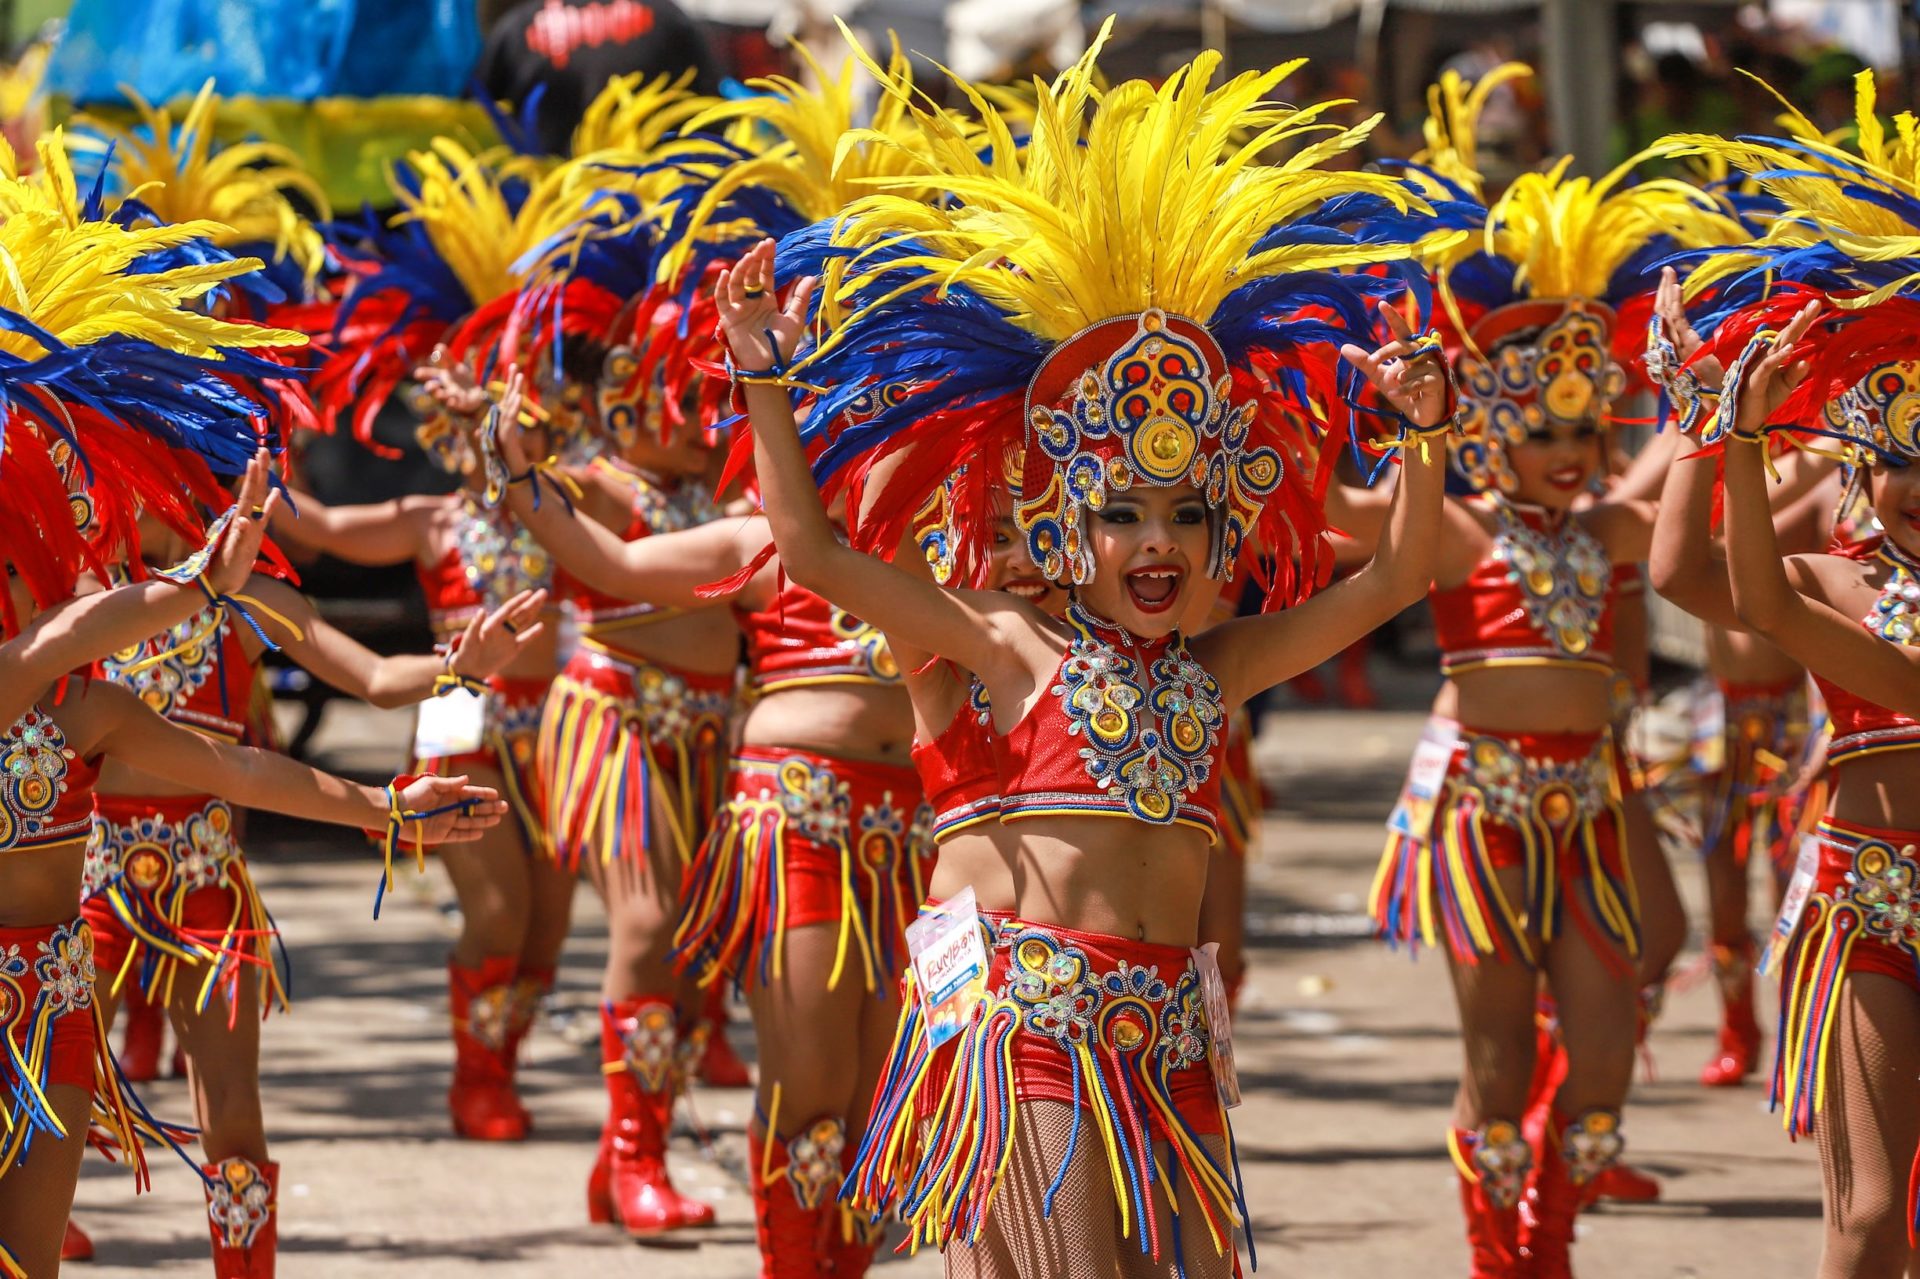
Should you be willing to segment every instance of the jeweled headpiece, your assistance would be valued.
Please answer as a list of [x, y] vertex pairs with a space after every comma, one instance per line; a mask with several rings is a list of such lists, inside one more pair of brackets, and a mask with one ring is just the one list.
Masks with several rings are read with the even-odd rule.
[[[1225, 577], [1257, 526], [1279, 567], [1278, 601], [1301, 597], [1320, 579], [1322, 511], [1294, 458], [1319, 455], [1319, 437], [1292, 424], [1320, 420], [1340, 398], [1334, 374], [1339, 340], [1371, 341], [1369, 302], [1383, 283], [1337, 270], [1407, 256], [1405, 244], [1365, 242], [1349, 223], [1319, 216], [1349, 195], [1395, 211], [1425, 210], [1425, 200], [1389, 178], [1319, 167], [1363, 142], [1374, 121], [1350, 129], [1319, 122], [1333, 102], [1295, 110], [1267, 97], [1299, 63], [1214, 83], [1220, 59], [1207, 53], [1157, 87], [1136, 81], [1099, 91], [1094, 64], [1105, 33], [1085, 58], [1038, 91], [1037, 126], [1023, 149], [991, 100], [957, 80], [975, 118], [963, 121], [935, 108], [884, 69], [868, 63], [891, 101], [910, 112], [922, 141], [896, 154], [913, 162], [906, 172], [869, 181], [869, 190], [831, 221], [782, 242], [780, 273], [821, 276], [815, 348], [792, 366], [792, 379], [815, 389], [805, 431], [824, 445], [815, 473], [828, 485], [864, 459], [914, 445], [912, 458], [996, 456], [1009, 444], [1026, 444], [1019, 518], [1037, 565], [1060, 583], [1087, 582], [1094, 569], [1085, 534], [1086, 513], [1132, 486], [1192, 484], [1218, 515], [1210, 570]], [[878, 386], [905, 390], [866, 420], [848, 420], [848, 409]], [[1281, 139], [1311, 139], [1289, 158], [1267, 165], [1260, 156]], [[983, 539], [988, 529], [977, 519], [963, 536]], [[1270, 411], [1284, 399], [1298, 414]]]
[[1464, 234], [1426, 239], [1420, 259], [1434, 271], [1443, 334], [1454, 364], [1466, 427], [1451, 440], [1454, 471], [1475, 490], [1507, 490], [1515, 481], [1504, 451], [1538, 427], [1579, 422], [1607, 425], [1610, 404], [1633, 382], [1661, 261], [1679, 249], [1739, 242], [1741, 226], [1707, 194], [1685, 182], [1663, 179], [1631, 181], [1642, 152], [1596, 180], [1570, 174], [1571, 156], [1544, 171], [1521, 174], [1489, 208], [1477, 156], [1477, 121], [1492, 88], [1532, 73], [1521, 64], [1504, 64], [1472, 87], [1451, 71], [1431, 91], [1426, 148], [1405, 166], [1407, 182], [1432, 200], [1443, 222]]

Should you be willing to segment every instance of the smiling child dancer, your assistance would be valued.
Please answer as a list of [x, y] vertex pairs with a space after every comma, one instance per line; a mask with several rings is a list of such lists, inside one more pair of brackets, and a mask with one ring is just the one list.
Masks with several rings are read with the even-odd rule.
[[[10, 629], [33, 602], [48, 603], [69, 593], [78, 570], [105, 571], [102, 557], [138, 549], [134, 514], [141, 506], [185, 535], [195, 527], [191, 500], [218, 498], [203, 463], [154, 443], [189, 445], [234, 471], [251, 448], [258, 405], [224, 380], [219, 349], [286, 342], [296, 335], [209, 319], [183, 307], [260, 263], [211, 252], [196, 265], [172, 266], [153, 258], [220, 230], [206, 223], [132, 230], [93, 218], [72, 204], [73, 187], [31, 185], [0, 182], [0, 244], [19, 272], [6, 305], [36, 326], [9, 337], [6, 524], [11, 552], [7, 614]], [[56, 702], [43, 670], [24, 665], [35, 679], [0, 698], [9, 756], [0, 800], [0, 988], [7, 996], [6, 1139], [0, 1146], [0, 1238], [0, 1271], [53, 1275], [95, 1098], [108, 1135], [141, 1165], [137, 1134], [152, 1125], [127, 1097], [108, 1054], [95, 1000], [91, 932], [77, 916], [95, 780], [104, 755], [126, 760], [167, 780], [312, 819], [387, 827], [391, 837], [418, 810], [417, 838], [467, 838], [499, 817], [493, 794], [457, 779], [400, 780], [383, 790], [356, 786], [266, 753], [223, 746], [167, 723], [130, 694], [103, 681], [87, 681]], [[257, 527], [231, 540], [244, 558], [196, 556], [177, 576], [195, 591], [140, 586], [107, 598], [158, 598], [137, 629], [125, 626], [85, 658], [128, 646], [155, 627], [182, 623], [199, 608], [177, 609], [178, 598], [221, 599], [244, 580], [259, 544]], [[240, 490], [254, 526], [265, 517], [266, 459], [256, 457]]]
[[[526, 275], [515, 264], [576, 221], [591, 197], [591, 188], [575, 189], [564, 165], [530, 182], [508, 177], [449, 142], [393, 170], [394, 197], [402, 210], [385, 224], [335, 228], [335, 251], [348, 267], [343, 297], [305, 309], [304, 325], [328, 352], [312, 383], [328, 426], [347, 416], [356, 437], [373, 449], [372, 420], [394, 390], [423, 364], [472, 361], [510, 338]], [[514, 1083], [520, 1052], [541, 998], [551, 987], [569, 923], [574, 880], [551, 861], [546, 776], [534, 765], [537, 730], [558, 661], [558, 626], [550, 625], [488, 681], [478, 747], [448, 759], [421, 760], [419, 766], [470, 773], [510, 797], [517, 820], [441, 857], [460, 905], [461, 931], [448, 958], [449, 1013], [456, 1060], [447, 1100], [455, 1133], [470, 1140], [523, 1140], [533, 1124]], [[462, 481], [455, 492], [330, 508], [302, 493], [297, 500], [300, 519], [282, 517], [275, 530], [287, 543], [363, 565], [414, 564], [437, 640], [448, 644], [476, 617], [525, 592], [553, 585], [547, 553], [506, 512], [483, 501], [490, 479], [455, 418], [484, 409], [484, 400], [448, 406], [412, 393], [408, 402], [422, 419], [415, 436], [430, 460]], [[566, 448], [578, 434], [578, 415], [556, 405], [542, 443]]]
[[[570, 516], [550, 495], [536, 511], [531, 483], [508, 488], [514, 509], [570, 573], [595, 590], [666, 616], [712, 616], [721, 597], [747, 642], [747, 702], [722, 805], [686, 876], [674, 949], [682, 967], [709, 985], [731, 978], [747, 990], [760, 1049], [758, 1115], [750, 1133], [757, 1224], [765, 1274], [860, 1273], [869, 1262], [879, 1232], [844, 1215], [835, 1200], [842, 1149], [862, 1136], [863, 1102], [880, 1070], [904, 948], [902, 935], [924, 890], [932, 817], [910, 763], [914, 724], [898, 664], [878, 631], [784, 578], [763, 519], [726, 519], [621, 545], [609, 531]], [[849, 75], [814, 92], [786, 80], [755, 85], [778, 95], [712, 109], [687, 126], [700, 130], [750, 119], [765, 127], [740, 145], [702, 136], [670, 149], [678, 178], [660, 277], [667, 285], [658, 319], [636, 340], [637, 378], [660, 389], [658, 408], [696, 428], [723, 414], [725, 386], [696, 375], [722, 362], [705, 264], [736, 249], [742, 228], [789, 229], [836, 210], [861, 190], [862, 175], [899, 170], [896, 150], [869, 142], [837, 156], [834, 142], [852, 126], [855, 96]], [[649, 1057], [642, 1085], [670, 1101], [669, 1080]], [[719, 650], [709, 641], [687, 660], [711, 661]], [[509, 448], [508, 462], [518, 475], [526, 462]], [[725, 578], [724, 592], [698, 589]], [[658, 1165], [663, 1198], [673, 1196]]]
[[[1909, 752], [1920, 743], [1909, 662], [1888, 661], [1888, 648], [1912, 650], [1920, 595], [1920, 450], [1909, 406], [1920, 383], [1920, 295], [1912, 288], [1920, 262], [1907, 254], [1920, 220], [1912, 192], [1920, 171], [1913, 116], [1902, 112], [1891, 136], [1876, 117], [1873, 77], [1861, 74], [1855, 152], [1824, 142], [1802, 117], [1788, 139], [1677, 138], [1681, 147], [1721, 154], [1794, 210], [1759, 242], [1694, 271], [1689, 291], [1728, 277], [1753, 280], [1756, 265], [1788, 283], [1714, 323], [1710, 355], [1726, 367], [1725, 394], [1704, 438], [1724, 442], [1726, 577], [1717, 573], [1707, 538], [1712, 482], [1709, 466], [1695, 463], [1668, 512], [1682, 534], [1670, 575], [1693, 583], [1685, 606], [1720, 624], [1745, 626], [1805, 665], [1827, 701], [1833, 735], [1826, 753], [1832, 793], [1796, 873], [1796, 882], [1775, 934], [1783, 991], [1773, 1093], [1791, 1135], [1816, 1134], [1825, 1176], [1826, 1233], [1822, 1277], [1901, 1273], [1912, 1266], [1920, 1107], [1911, 1082], [1920, 1069], [1920, 870], [1920, 811]], [[1829, 436], [1844, 442], [1849, 495], [1864, 490], [1882, 532], [1825, 554], [1782, 557], [1772, 523], [1765, 472], [1766, 435], [1777, 428]], [[1820, 314], [1822, 293], [1836, 304]]]
[[[1073, 596], [1063, 620], [1005, 592], [944, 589], [843, 545], [816, 495], [782, 382], [804, 330], [810, 278], [776, 305], [770, 243], [750, 254], [720, 285], [722, 316], [752, 424], [766, 507], [787, 571], [891, 631], [977, 675], [985, 688], [999, 757], [1001, 819], [1019, 831], [1012, 916], [995, 919], [986, 994], [959, 1031], [951, 1071], [931, 1069], [926, 1038], [906, 1019], [875, 1104], [877, 1148], [903, 1155], [854, 1170], [863, 1207], [900, 1206], [918, 1239], [944, 1248], [949, 1273], [1047, 1274], [1116, 1267], [1131, 1252], [1156, 1273], [1228, 1274], [1241, 1205], [1194, 943], [1217, 809], [1226, 716], [1249, 695], [1328, 658], [1423, 590], [1440, 498], [1440, 449], [1408, 451], [1406, 482], [1376, 563], [1309, 601], [1321, 521], [1274, 445], [1286, 443], [1255, 401], [1306, 379], [1331, 394], [1333, 323], [1281, 319], [1307, 304], [1328, 305], [1348, 326], [1369, 327], [1361, 280], [1319, 273], [1359, 256], [1330, 228], [1297, 229], [1343, 195], [1394, 196], [1377, 177], [1318, 171], [1318, 161], [1358, 143], [1369, 126], [1331, 133], [1283, 165], [1254, 164], [1265, 143], [1313, 125], [1324, 106], [1296, 112], [1265, 101], [1291, 66], [1210, 86], [1219, 60], [1208, 54], [1157, 90], [1131, 82], [1096, 98], [1093, 53], [1040, 92], [1039, 119], [1056, 122], [1016, 157], [1005, 122], [977, 96], [991, 156], [949, 119], [915, 110], [929, 138], [929, 174], [898, 178], [966, 193], [950, 208], [900, 200], [886, 190], [854, 203], [835, 224], [836, 247], [888, 246], [838, 272], [820, 314], [840, 319], [790, 377], [821, 389], [808, 423], [820, 432], [877, 387], [886, 390], [877, 414], [840, 432], [819, 463], [829, 478], [859, 455], [920, 439], [953, 456], [994, 458], [1026, 442], [1018, 520], [1035, 561]], [[1305, 576], [1284, 581], [1285, 613], [1224, 624], [1189, 642], [1173, 630], [1258, 532], [1289, 569], [1301, 554]], [[1378, 352], [1345, 350], [1424, 431], [1443, 430], [1449, 402], [1443, 371], [1393, 316], [1400, 337]], [[1155, 250], [1169, 243], [1210, 246], [1201, 260], [1177, 266]], [[920, 1088], [931, 1089], [925, 1125], [912, 1114]]]
[[[1475, 1279], [1565, 1276], [1580, 1196], [1621, 1157], [1620, 1110], [1631, 1079], [1643, 926], [1623, 834], [1612, 737], [1612, 565], [1645, 559], [1651, 531], [1651, 503], [1602, 501], [1574, 511], [1602, 464], [1600, 445], [1610, 403], [1626, 386], [1615, 305], [1651, 288], [1650, 264], [1676, 246], [1732, 242], [1738, 232], [1701, 192], [1676, 181], [1626, 186], [1627, 166], [1596, 182], [1568, 177], [1565, 161], [1546, 174], [1523, 174], [1491, 211], [1480, 208], [1472, 153], [1453, 132], [1411, 179], [1443, 202], [1443, 216], [1475, 231], [1438, 272], [1466, 421], [1451, 464], [1473, 497], [1450, 501], [1432, 601], [1446, 682], [1401, 803], [1371, 897], [1378, 934], [1408, 948], [1445, 946], [1461, 1015], [1466, 1064], [1448, 1143], [1457, 1168]], [[1565, 1068], [1555, 1065], [1535, 1099], [1535, 1000], [1543, 982], [1555, 1002]], [[1366, 494], [1342, 524], [1364, 542], [1379, 499]], [[1637, 353], [1642, 327], [1627, 335]]]

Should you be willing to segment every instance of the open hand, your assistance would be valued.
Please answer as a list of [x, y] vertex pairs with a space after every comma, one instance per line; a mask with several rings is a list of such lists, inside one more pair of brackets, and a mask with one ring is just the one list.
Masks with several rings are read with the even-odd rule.
[[[1660, 281], [1656, 291], [1654, 311], [1683, 364], [1693, 359], [1703, 344], [1703, 340], [1692, 325], [1685, 310], [1683, 290], [1673, 267], [1662, 268]], [[1724, 381], [1724, 368], [1716, 356], [1708, 355], [1691, 365], [1689, 370], [1703, 387], [1716, 392]]]
[[448, 667], [455, 675], [482, 681], [507, 668], [544, 629], [540, 617], [549, 594], [544, 590], [522, 591], [493, 612], [473, 617], [463, 632]]
[[1810, 372], [1807, 360], [1794, 360], [1795, 348], [1819, 315], [1821, 304], [1816, 300], [1807, 303], [1772, 341], [1770, 348], [1763, 356], [1748, 365], [1738, 399], [1738, 414], [1732, 430], [1738, 438], [1758, 439], [1786, 400]]
[[774, 241], [766, 238], [731, 267], [721, 271], [715, 286], [715, 298], [720, 324], [741, 373], [763, 373], [790, 361], [805, 331], [808, 303], [816, 282], [814, 277], [804, 277], [790, 291], [787, 303], [782, 307], [773, 286]]
[[461, 843], [477, 840], [488, 829], [497, 824], [510, 809], [493, 788], [469, 785], [467, 776], [445, 777], [427, 775], [419, 777], [396, 793], [401, 812], [426, 812], [448, 805], [464, 802], [466, 806], [417, 822], [407, 821], [402, 835], [409, 841], [417, 840], [423, 844]]
[[217, 594], [229, 595], [242, 589], [254, 570], [270, 519], [279, 507], [280, 495], [269, 490], [270, 462], [266, 449], [260, 449], [251, 460], [240, 484], [234, 491], [236, 514], [219, 533], [205, 570], [206, 581]]
[[1421, 429], [1439, 426], [1449, 413], [1451, 397], [1444, 361], [1432, 351], [1409, 360], [1415, 346], [1412, 327], [1396, 308], [1383, 300], [1377, 307], [1394, 338], [1371, 353], [1352, 343], [1342, 345], [1341, 355], [1362, 373], [1399, 413]]
[[412, 375], [428, 396], [456, 418], [475, 419], [485, 412], [489, 401], [485, 388], [481, 386], [471, 369], [461, 362], [448, 360], [444, 346], [435, 346], [428, 363], [415, 368]]

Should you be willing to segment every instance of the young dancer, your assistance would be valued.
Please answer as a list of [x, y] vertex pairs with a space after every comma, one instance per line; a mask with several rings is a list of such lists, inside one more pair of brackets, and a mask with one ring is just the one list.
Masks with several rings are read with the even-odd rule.
[[[1701, 192], [1676, 181], [1627, 185], [1628, 165], [1595, 182], [1567, 177], [1565, 164], [1517, 179], [1490, 211], [1476, 205], [1482, 182], [1472, 168], [1470, 97], [1456, 83], [1435, 93], [1447, 110], [1429, 133], [1434, 148], [1412, 176], [1464, 224], [1485, 223], [1438, 273], [1459, 367], [1466, 426], [1451, 463], [1471, 497], [1449, 501], [1432, 601], [1446, 682], [1403, 794], [1371, 897], [1378, 934], [1408, 948], [1445, 946], [1461, 1015], [1466, 1065], [1450, 1134], [1475, 1279], [1567, 1275], [1575, 1214], [1623, 1153], [1620, 1113], [1629, 1085], [1648, 956], [1612, 736], [1616, 565], [1646, 558], [1653, 507], [1642, 500], [1579, 502], [1602, 469], [1601, 435], [1626, 379], [1616, 307], [1653, 289], [1648, 265], [1678, 246], [1734, 241], [1738, 231]], [[1553, 1002], [1562, 1061], [1544, 1059], [1535, 1039], [1535, 1002], [1543, 987]], [[1380, 498], [1357, 494], [1336, 517], [1364, 544]]]
[[[1119, 85], [1094, 105], [1093, 54], [1040, 91], [1040, 118], [1066, 122], [1057, 135], [1038, 131], [1018, 161], [996, 144], [990, 162], [952, 122], [915, 110], [929, 143], [929, 174], [906, 174], [837, 218], [831, 254], [889, 244], [820, 301], [829, 326], [811, 356], [794, 362], [813, 283], [803, 278], [782, 307], [772, 291], [772, 243], [756, 248], [718, 287], [737, 382], [751, 420], [765, 507], [787, 571], [905, 639], [976, 674], [986, 690], [999, 763], [1001, 820], [1018, 832], [1012, 913], [992, 920], [986, 989], [936, 1069], [924, 1018], [905, 1017], [875, 1103], [876, 1126], [852, 1182], [863, 1207], [899, 1206], [918, 1239], [944, 1248], [949, 1272], [1045, 1274], [1139, 1257], [1157, 1273], [1228, 1273], [1234, 1228], [1245, 1225], [1210, 1050], [1214, 1033], [1192, 952], [1214, 831], [1225, 718], [1246, 696], [1329, 657], [1422, 590], [1440, 497], [1439, 449], [1408, 448], [1408, 479], [1378, 560], [1345, 582], [1301, 603], [1306, 582], [1284, 583], [1285, 613], [1226, 623], [1188, 642], [1173, 629], [1260, 528], [1283, 561], [1298, 550], [1314, 573], [1316, 517], [1276, 447], [1290, 445], [1252, 401], [1272, 389], [1251, 368], [1281, 369], [1329, 385], [1331, 325], [1240, 327], [1313, 300], [1364, 317], [1361, 282], [1289, 273], [1344, 259], [1346, 244], [1261, 257], [1254, 245], [1294, 243], [1294, 222], [1343, 193], [1390, 194], [1374, 177], [1318, 172], [1318, 159], [1359, 141], [1365, 126], [1273, 169], [1217, 145], [1228, 133], [1308, 127], [1323, 107], [1296, 113], [1263, 101], [1290, 67], [1213, 86], [1210, 54], [1158, 91]], [[831, 441], [819, 464], [826, 475], [890, 441], [938, 441], [946, 456], [997, 457], [1010, 443], [1027, 445], [1016, 518], [1036, 563], [1072, 596], [1060, 620], [1005, 592], [943, 589], [842, 544], [815, 492], [785, 392], [787, 377], [820, 389], [808, 425], [824, 437], [848, 405], [879, 387], [884, 407]], [[1423, 431], [1444, 429], [1448, 397], [1443, 373], [1391, 312], [1398, 337], [1378, 352], [1345, 351]], [[920, 206], [887, 191], [929, 181], [968, 192], [963, 206]], [[1210, 243], [1221, 257], [1184, 270], [1150, 252], [1157, 242]], [[1010, 355], [1005, 365], [967, 359], [967, 331]], [[1006, 139], [1006, 122], [976, 99], [987, 136]], [[1283, 507], [1304, 540], [1279, 532]]]
[[[1803, 119], [1788, 139], [1676, 139], [1678, 146], [1722, 154], [1805, 215], [1688, 277], [1690, 291], [1760, 263], [1778, 283], [1768, 297], [1734, 308], [1714, 325], [1710, 354], [1725, 367], [1725, 393], [1702, 438], [1723, 451], [1726, 573], [1716, 573], [1708, 536], [1713, 480], [1710, 465], [1693, 462], [1663, 518], [1679, 530], [1669, 576], [1690, 582], [1682, 603], [1711, 622], [1750, 629], [1805, 666], [1828, 703], [1832, 734], [1826, 753], [1832, 792], [1800, 860], [1774, 939], [1784, 989], [1772, 1097], [1792, 1135], [1814, 1133], [1820, 1145], [1827, 1213], [1821, 1276], [1896, 1275], [1911, 1268], [1920, 1113], [1910, 1081], [1920, 1066], [1920, 939], [1914, 929], [1919, 815], [1908, 752], [1918, 743], [1910, 663], [1884, 657], [1913, 643], [1920, 542], [1912, 420], [1902, 407], [1914, 392], [1914, 333], [1920, 305], [1910, 291], [1913, 263], [1900, 254], [1919, 224], [1908, 193], [1920, 168], [1909, 114], [1892, 137], [1881, 130], [1870, 72], [1860, 79], [1857, 154], [1822, 140]], [[1782, 557], [1767, 492], [1767, 435], [1788, 429], [1841, 441], [1850, 494], [1865, 492], [1880, 532], [1823, 554]], [[1838, 304], [1823, 315], [1822, 294]]]

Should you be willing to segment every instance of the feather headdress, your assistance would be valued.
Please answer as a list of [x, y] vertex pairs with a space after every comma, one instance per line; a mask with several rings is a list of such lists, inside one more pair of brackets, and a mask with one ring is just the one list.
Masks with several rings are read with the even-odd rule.
[[200, 529], [196, 503], [218, 500], [210, 471], [238, 473], [261, 442], [256, 424], [261, 407], [241, 384], [274, 366], [243, 354], [249, 348], [299, 345], [299, 333], [219, 320], [193, 307], [206, 294], [261, 264], [254, 258], [143, 269], [154, 256], [220, 232], [216, 223], [130, 228], [108, 221], [74, 217], [43, 187], [29, 192], [17, 178], [0, 181], [0, 282], [0, 487], [0, 535], [12, 564], [42, 604], [66, 597], [81, 570], [106, 574], [108, 554], [138, 555], [134, 516], [144, 508], [188, 536]]
[[[1400, 212], [1427, 208], [1420, 196], [1388, 178], [1320, 167], [1363, 141], [1378, 118], [1348, 129], [1322, 121], [1333, 102], [1294, 110], [1268, 97], [1298, 63], [1215, 83], [1220, 58], [1206, 53], [1157, 88], [1136, 80], [1099, 92], [1093, 66], [1106, 33], [1079, 63], [1039, 90], [1026, 146], [984, 94], [958, 81], [976, 118], [964, 124], [917, 99], [901, 77], [880, 73], [891, 100], [911, 113], [923, 140], [891, 150], [901, 171], [864, 180], [868, 191], [835, 219], [782, 245], [783, 275], [802, 269], [822, 275], [818, 345], [792, 368], [794, 380], [821, 387], [807, 423], [811, 435], [834, 433], [817, 466], [827, 484], [857, 460], [922, 442], [901, 472], [936, 466], [943, 475], [956, 455], [995, 460], [1025, 442], [1017, 516], [1036, 564], [1058, 582], [1087, 582], [1094, 570], [1084, 519], [1113, 492], [1137, 485], [1194, 484], [1218, 514], [1210, 572], [1226, 577], [1257, 530], [1279, 564], [1281, 600], [1302, 596], [1327, 566], [1319, 552], [1324, 516], [1295, 463], [1318, 443], [1280, 434], [1290, 416], [1263, 408], [1279, 392], [1318, 417], [1336, 399], [1334, 343], [1370, 336], [1367, 278], [1336, 273], [1408, 252], [1335, 229], [1317, 216], [1343, 197], [1371, 197]], [[901, 532], [941, 475], [925, 474], [894, 520]], [[871, 131], [849, 135], [839, 149], [881, 144]], [[1282, 144], [1299, 147], [1286, 159], [1264, 164], [1263, 154]]]
[[257, 141], [216, 148], [214, 139], [219, 102], [210, 79], [200, 90], [177, 125], [168, 108], [152, 106], [130, 87], [125, 90], [138, 119], [137, 128], [124, 128], [102, 119], [81, 118], [97, 139], [76, 138], [76, 146], [99, 155], [123, 210], [121, 221], [146, 217], [157, 223], [212, 222], [223, 228], [211, 242], [222, 250], [259, 257], [274, 267], [286, 264], [272, 292], [295, 297], [310, 291], [325, 263], [324, 238], [290, 196], [300, 197], [316, 217], [329, 217], [325, 194], [288, 148]]
[[396, 388], [444, 342], [453, 356], [485, 365], [514, 361], [527, 334], [515, 317], [532, 252], [578, 221], [596, 193], [575, 183], [566, 164], [529, 181], [506, 175], [450, 138], [441, 137], [427, 151], [413, 153], [389, 175], [400, 211], [384, 222], [369, 214], [360, 224], [333, 227], [334, 246], [352, 278], [340, 300], [306, 310], [303, 324], [329, 351], [312, 384], [328, 429], [349, 411], [356, 439], [380, 452], [371, 435], [374, 418]]
[[1596, 180], [1573, 175], [1569, 156], [1542, 172], [1521, 173], [1490, 206], [1483, 203], [1484, 179], [1478, 168], [1477, 121], [1492, 88], [1531, 73], [1520, 64], [1505, 64], [1470, 89], [1451, 72], [1431, 92], [1426, 148], [1406, 166], [1408, 183], [1433, 198], [1445, 224], [1465, 235], [1428, 238], [1421, 258], [1434, 272], [1464, 413], [1461, 435], [1452, 442], [1454, 471], [1475, 490], [1510, 489], [1515, 481], [1504, 452], [1541, 424], [1607, 421], [1608, 406], [1627, 387], [1645, 331], [1660, 264], [1677, 250], [1707, 244], [1732, 244], [1745, 238], [1741, 226], [1710, 194], [1672, 178], [1633, 182], [1634, 169], [1651, 153], [1636, 155]]
[[1722, 289], [1727, 301], [1708, 319], [1714, 352], [1731, 368], [1734, 390], [1721, 404], [1722, 429], [1738, 416], [1737, 375], [1743, 356], [1756, 341], [1783, 327], [1808, 300], [1820, 296], [1836, 307], [1816, 329], [1807, 352], [1810, 374], [1775, 415], [1775, 422], [1843, 441], [1850, 471], [1857, 477], [1860, 462], [1876, 459], [1905, 463], [1920, 457], [1914, 405], [1920, 404], [1920, 367], [1912, 358], [1912, 335], [1920, 318], [1920, 123], [1910, 111], [1894, 116], [1891, 136], [1877, 114], [1877, 90], [1871, 70], [1856, 76], [1855, 114], [1849, 147], [1838, 134], [1829, 137], [1783, 98], [1782, 136], [1727, 139], [1693, 134], [1674, 135], [1658, 145], [1672, 154], [1703, 157], [1736, 170], [1780, 207], [1762, 236], [1733, 248], [1689, 256], [1697, 263], [1687, 277], [1688, 292]]

